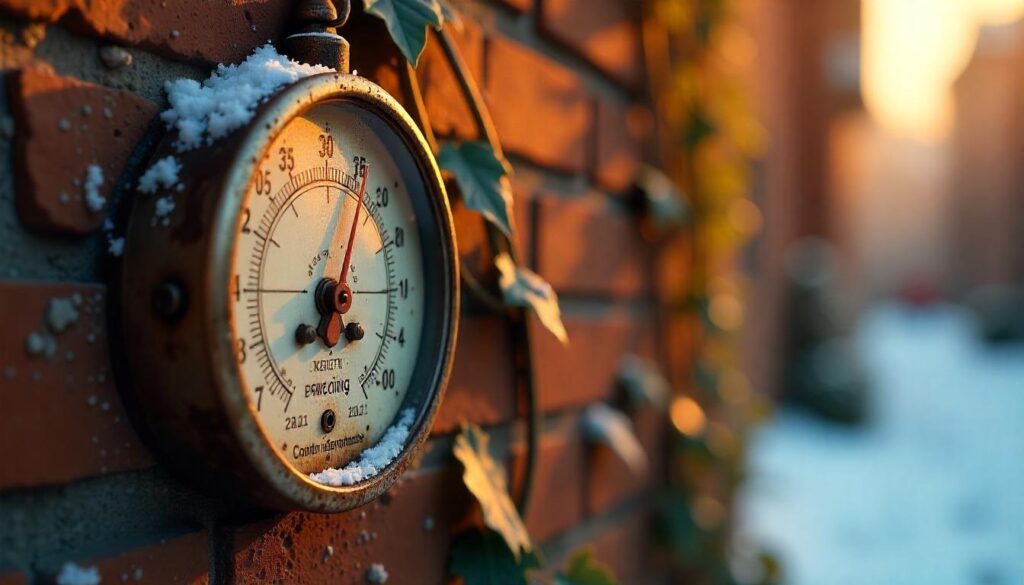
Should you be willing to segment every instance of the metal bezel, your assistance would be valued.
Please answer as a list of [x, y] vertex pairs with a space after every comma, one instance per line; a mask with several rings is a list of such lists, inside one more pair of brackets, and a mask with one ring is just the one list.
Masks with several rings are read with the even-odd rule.
[[[181, 365], [145, 356], [146, 344], [125, 344], [133, 355], [132, 382], [145, 424], [154, 425], [153, 436], [179, 467], [207, 462], [208, 472], [237, 490], [238, 484], [257, 479], [266, 484], [249, 490], [253, 501], [276, 508], [336, 512], [363, 505], [385, 491], [397, 480], [429, 433], [449, 375], [457, 331], [459, 309], [458, 266], [454, 230], [447, 198], [437, 165], [422, 134], [402, 107], [380, 87], [358, 76], [329, 73], [306, 78], [287, 87], [261, 106], [249, 126], [208, 156], [190, 158], [205, 165], [224, 164], [221, 176], [200, 178], [205, 186], [185, 184], [183, 217], [174, 216], [168, 229], [139, 229], [146, 218], [138, 209], [148, 207], [144, 200], [137, 203], [130, 230], [123, 282], [125, 297], [179, 274], [189, 292], [192, 317], [179, 323], [166, 323], [141, 315], [139, 309], [125, 305], [126, 336], [154, 327], [167, 327], [168, 346], [194, 335], [209, 351], [190, 350], [190, 358], [204, 360], [196, 384], [210, 386], [181, 393], [184, 404], [175, 404], [172, 398], [139, 392], [150, 381], [158, 388], [179, 377]], [[435, 275], [444, 311], [436, 349], [439, 353], [427, 378], [410, 382], [425, 385], [428, 392], [403, 452], [384, 472], [355, 486], [333, 487], [316, 483], [285, 460], [266, 437], [243, 385], [235, 357], [228, 289], [241, 209], [254, 173], [271, 141], [292, 119], [317, 106], [337, 101], [355, 104], [384, 121], [407, 148], [419, 173], [438, 234], [437, 243], [443, 274]], [[226, 422], [234, 439], [234, 452], [204, 458], [213, 450], [231, 448], [223, 435], [210, 439], [206, 446], [201, 431], [181, 429], [182, 421], [194, 418], [193, 411], [201, 412], [206, 419]], [[145, 253], [162, 249], [160, 238], [166, 237], [169, 252], [175, 245], [186, 249], [178, 263], [153, 268], [146, 263]], [[212, 207], [194, 199], [213, 194], [218, 198]], [[202, 258], [203, 266], [190, 265], [189, 254]], [[161, 413], [172, 413], [175, 422], [159, 420]], [[161, 339], [153, 339], [153, 349], [159, 353]], [[206, 232], [195, 235], [197, 222]], [[180, 433], [180, 437], [166, 438], [166, 433]], [[425, 343], [416, 364], [422, 362]], [[195, 241], [183, 238], [187, 231]], [[169, 149], [169, 136], [162, 150]], [[147, 412], [147, 402], [156, 406]]]

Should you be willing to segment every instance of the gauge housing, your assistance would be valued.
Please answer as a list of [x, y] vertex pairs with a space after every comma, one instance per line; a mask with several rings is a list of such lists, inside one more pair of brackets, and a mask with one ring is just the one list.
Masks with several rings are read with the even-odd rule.
[[[128, 357], [122, 368], [130, 412], [145, 439], [164, 461], [210, 491], [274, 509], [337, 512], [363, 505], [384, 492], [398, 479], [426, 439], [443, 396], [453, 357], [459, 311], [459, 281], [456, 243], [448, 201], [438, 167], [422, 134], [402, 107], [380, 87], [359, 76], [332, 73], [310, 76], [282, 89], [259, 108], [249, 125], [207, 147], [181, 153], [175, 152], [173, 133], [164, 138], [152, 160], [173, 154], [180, 160], [182, 192], [174, 194], [176, 205], [168, 226], [152, 225], [152, 211], [158, 194], [135, 194], [119, 281], [121, 343], [113, 350]], [[413, 407], [417, 415], [403, 451], [384, 471], [353, 486], [333, 487], [315, 482], [279, 455], [254, 413], [252, 399], [245, 390], [235, 358], [228, 290], [241, 210], [260, 160], [276, 135], [300, 114], [330, 102], [342, 102], [363, 108], [399, 138], [415, 168], [401, 170], [404, 178], [422, 183], [420, 200], [413, 200], [418, 222], [437, 227], [422, 231], [427, 299], [423, 339], [403, 408]]]

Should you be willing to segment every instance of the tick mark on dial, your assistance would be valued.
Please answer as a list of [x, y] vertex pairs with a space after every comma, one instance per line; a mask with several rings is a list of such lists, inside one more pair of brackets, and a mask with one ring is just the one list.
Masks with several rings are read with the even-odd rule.
[[306, 294], [309, 292], [303, 288], [303, 290], [289, 289], [276, 289], [254, 288], [246, 288], [241, 292], [246, 293], [272, 293], [295, 294]]

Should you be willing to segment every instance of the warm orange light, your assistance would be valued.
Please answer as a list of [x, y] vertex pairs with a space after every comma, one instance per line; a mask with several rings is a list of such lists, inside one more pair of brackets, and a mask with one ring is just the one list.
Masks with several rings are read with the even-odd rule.
[[684, 435], [692, 437], [700, 435], [704, 432], [706, 425], [706, 418], [703, 410], [697, 402], [688, 397], [681, 396], [675, 399], [672, 404], [670, 410], [670, 416], [673, 424], [678, 431]]
[[979, 28], [984, 25], [1009, 23], [1024, 16], [1024, 0], [863, 0], [862, 89], [866, 106], [879, 125], [897, 136], [930, 142], [943, 140], [952, 128], [954, 112], [953, 84], [967, 65], [974, 51]]

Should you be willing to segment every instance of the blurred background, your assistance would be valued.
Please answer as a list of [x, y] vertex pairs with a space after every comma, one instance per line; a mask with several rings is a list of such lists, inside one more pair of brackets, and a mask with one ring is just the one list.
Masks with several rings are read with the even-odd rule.
[[[752, 243], [732, 261], [748, 302], [739, 336], [741, 362], [752, 384], [774, 398], [772, 411], [749, 434], [745, 477], [736, 504], [734, 574], [752, 570], [763, 580], [797, 584], [1024, 584], [1024, 446], [1024, 245], [1024, 0], [751, 0], [732, 4], [737, 29], [719, 44], [723, 62], [739, 71], [764, 140], [752, 163], [749, 193], [762, 213]], [[762, 551], [753, 566], [742, 551]]]

